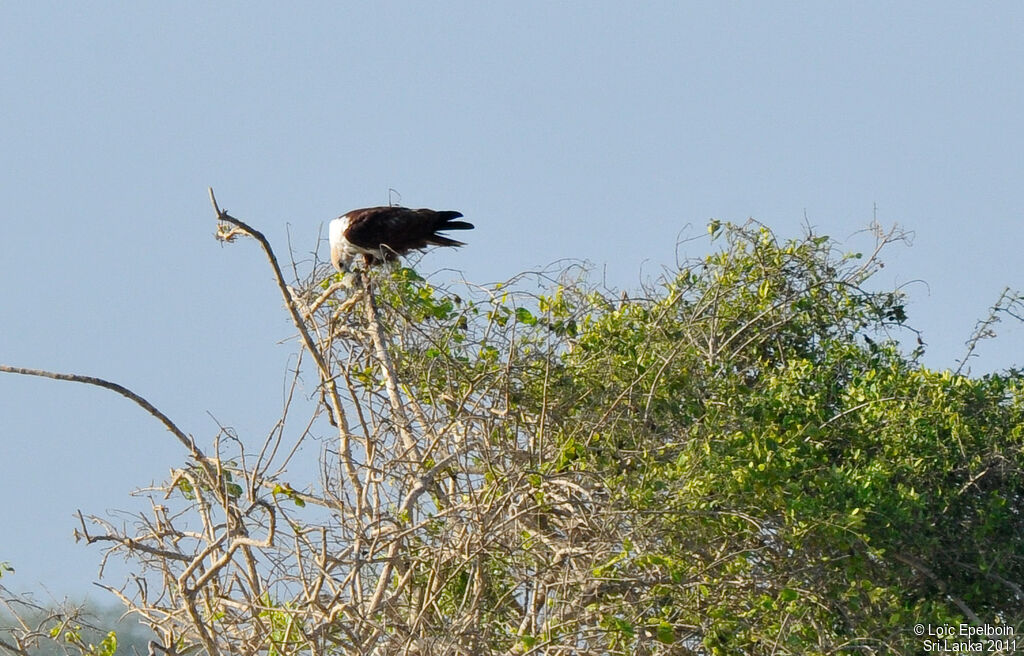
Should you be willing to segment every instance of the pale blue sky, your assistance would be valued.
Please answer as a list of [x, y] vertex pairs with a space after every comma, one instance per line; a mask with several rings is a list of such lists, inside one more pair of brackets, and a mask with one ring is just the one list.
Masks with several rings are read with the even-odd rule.
[[[5, 3], [0, 6], [0, 283], [0, 362], [96, 375], [123, 383], [150, 399], [203, 443], [217, 430], [209, 413], [256, 445], [277, 416], [291, 344], [277, 344], [292, 333], [266, 266], [254, 243], [218, 246], [205, 188], [213, 184], [224, 207], [260, 228], [284, 251], [287, 225], [298, 251], [311, 250], [322, 223], [350, 208], [387, 203], [389, 186], [402, 192], [402, 204], [460, 210], [476, 225], [465, 250], [430, 252], [420, 269], [458, 268], [476, 282], [493, 281], [560, 258], [585, 258], [606, 269], [610, 286], [629, 287], [673, 261], [680, 230], [700, 235], [708, 218], [742, 221], [752, 215], [784, 236], [798, 235], [803, 219], [841, 240], [867, 225], [875, 203], [882, 223], [898, 222], [917, 234], [913, 248], [892, 250], [877, 283], [889, 287], [911, 281], [910, 321], [924, 331], [931, 367], [952, 366], [973, 326], [1006, 285], [1023, 287], [1024, 6], [1018, 3], [413, 3]], [[124, 508], [129, 490], [163, 478], [184, 457], [179, 446], [154, 420], [130, 403], [104, 390], [6, 375], [0, 377], [0, 554], [18, 570], [6, 583], [21, 589], [45, 585], [56, 594], [87, 592], [100, 555], [71, 541], [72, 512]], [[1021, 363], [1024, 330], [1004, 323], [999, 341], [984, 345], [975, 372]], [[699, 256], [707, 245], [696, 241], [685, 252]]]

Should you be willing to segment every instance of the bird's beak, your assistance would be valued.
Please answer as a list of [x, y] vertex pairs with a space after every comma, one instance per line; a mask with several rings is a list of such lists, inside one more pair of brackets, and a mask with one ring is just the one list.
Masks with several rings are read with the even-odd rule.
[[344, 274], [349, 271], [347, 259], [339, 257], [339, 254], [332, 252], [331, 257], [331, 262], [335, 269], [340, 273]]

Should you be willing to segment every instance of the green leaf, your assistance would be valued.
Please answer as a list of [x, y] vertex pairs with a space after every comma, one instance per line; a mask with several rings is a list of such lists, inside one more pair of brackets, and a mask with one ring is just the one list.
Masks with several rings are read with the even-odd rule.
[[656, 639], [663, 644], [673, 644], [676, 640], [674, 629], [672, 625], [665, 621], [661, 621], [656, 628]]
[[536, 325], [537, 320], [528, 309], [521, 307], [517, 307], [515, 311], [516, 320], [521, 323], [528, 325]]

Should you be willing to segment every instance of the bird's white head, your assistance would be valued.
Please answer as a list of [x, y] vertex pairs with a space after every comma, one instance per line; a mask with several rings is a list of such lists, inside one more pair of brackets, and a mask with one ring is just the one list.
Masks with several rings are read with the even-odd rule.
[[348, 241], [344, 236], [349, 224], [349, 217], [345, 215], [331, 221], [329, 225], [329, 237], [331, 264], [340, 272], [345, 273], [348, 269], [348, 260], [351, 258], [350, 245]]

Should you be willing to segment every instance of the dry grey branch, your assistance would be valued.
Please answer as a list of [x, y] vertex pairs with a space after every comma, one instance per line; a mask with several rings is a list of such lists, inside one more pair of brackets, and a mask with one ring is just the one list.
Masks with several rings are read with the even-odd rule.
[[201, 462], [206, 459], [195, 443], [193, 439], [176, 426], [172, 420], [141, 396], [119, 384], [91, 376], [54, 372], [4, 365], [0, 364], [0, 372], [42, 377], [57, 380], [76, 382], [96, 386], [113, 391], [133, 401], [161, 422], [189, 451], [196, 460]]

